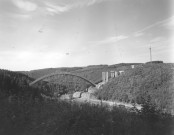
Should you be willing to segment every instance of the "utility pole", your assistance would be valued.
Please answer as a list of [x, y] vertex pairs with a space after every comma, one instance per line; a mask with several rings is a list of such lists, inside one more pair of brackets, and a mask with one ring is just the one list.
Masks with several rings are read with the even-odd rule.
[[152, 64], [152, 57], [151, 48], [151, 44], [149, 49], [150, 51], [150, 60]]
[[[123, 59], [120, 46], [118, 43], [117, 47], [118, 46], [119, 55], [120, 59], [120, 63], [123, 63]], [[115, 34], [116, 38], [117, 38], [119, 34], [118, 33], [117, 24], [115, 27]]]

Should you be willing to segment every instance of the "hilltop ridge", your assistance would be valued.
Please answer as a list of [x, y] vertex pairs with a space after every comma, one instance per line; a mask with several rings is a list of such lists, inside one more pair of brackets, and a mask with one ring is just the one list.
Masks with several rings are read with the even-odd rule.
[[96, 83], [100, 82], [102, 77], [102, 72], [106, 71], [119, 70], [124, 70], [128, 68], [131, 68], [131, 65], [138, 65], [143, 63], [118, 63], [120, 64], [106, 65], [91, 65], [83, 67], [68, 67], [52, 68], [39, 69], [28, 71], [18, 71], [20, 72], [27, 75], [32, 78], [36, 79], [41, 77], [45, 75], [57, 72], [70, 72], [75, 74], [80, 75], [87, 78], [88, 79]]

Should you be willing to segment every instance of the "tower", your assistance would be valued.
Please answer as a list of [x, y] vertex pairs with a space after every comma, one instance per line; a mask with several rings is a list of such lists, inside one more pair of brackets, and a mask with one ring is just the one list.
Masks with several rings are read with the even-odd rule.
[[152, 57], [151, 48], [151, 44], [149, 49], [150, 51], [150, 61], [152, 64]]

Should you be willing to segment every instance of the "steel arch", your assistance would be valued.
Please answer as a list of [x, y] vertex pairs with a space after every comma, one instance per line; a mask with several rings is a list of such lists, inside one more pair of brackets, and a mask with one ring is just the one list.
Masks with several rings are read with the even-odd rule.
[[53, 76], [62, 75], [66, 75], [75, 76], [84, 80], [88, 82], [93, 86], [96, 87], [96, 84], [89, 80], [81, 76], [67, 72], [60, 72], [56, 73], [52, 73], [41, 77], [37, 79], [29, 84], [31, 86], [35, 84], [40, 81]]

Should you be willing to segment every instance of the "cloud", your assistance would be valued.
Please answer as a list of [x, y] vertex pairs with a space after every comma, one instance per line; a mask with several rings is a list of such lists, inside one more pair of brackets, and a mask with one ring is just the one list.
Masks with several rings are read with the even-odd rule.
[[122, 40], [128, 38], [128, 37], [124, 35], [120, 35], [118, 36], [109, 38], [112, 39], [110, 40], [117, 41]]
[[159, 42], [166, 40], [166, 38], [162, 37], [156, 37], [152, 39], [151, 38], [150, 43], [154, 43]]
[[135, 33], [134, 34], [135, 37], [139, 37], [145, 34], [141, 32], [137, 32]]
[[62, 0], [58, 1], [54, 0], [55, 1], [48, 1], [48, 0], [44, 2], [46, 11], [47, 11], [47, 13], [51, 15], [58, 14], [65, 12], [67, 12], [74, 8], [81, 8], [86, 6], [90, 6], [96, 3], [98, 3], [103, 1], [105, 0], [66, 0], [68, 1]]
[[96, 3], [102, 2], [103, 1], [107, 1], [105, 0], [82, 0], [84, 1], [80, 0], [79, 1], [81, 2], [81, 6], [86, 6], [84, 5], [88, 6], [92, 5]]
[[172, 28], [174, 25], [174, 16], [173, 16], [171, 17], [170, 17], [166, 19], [159, 21], [156, 22], [141, 29], [133, 33], [135, 34], [132, 34], [136, 37], [138, 37], [144, 35], [143, 31], [144, 33], [145, 31], [158, 26], [164, 26]]
[[13, 4], [20, 9], [26, 11], [30, 12], [32, 11], [36, 11], [37, 9], [37, 13], [41, 14], [52, 15], [59, 14], [70, 11], [71, 9], [78, 8], [82, 8], [86, 6], [90, 6], [103, 1], [107, 1], [105, 0], [12, 0]]
[[128, 38], [128, 36], [122, 35], [118, 35], [120, 36], [109, 37], [105, 39], [100, 41], [95, 41], [89, 43], [91, 44], [97, 44], [95, 45], [107, 44], [114, 43]]
[[30, 1], [24, 0], [13, 0], [13, 2], [18, 8], [28, 11], [35, 11], [37, 8], [38, 7], [37, 4]]
[[88, 0], [88, 4], [86, 5], [90, 6], [88, 5], [92, 5], [97, 2], [96, 1], [96, 0]]
[[13, 14], [13, 17], [20, 19], [31, 19], [33, 17], [29, 14]]
[[[63, 53], [59, 52], [50, 52], [44, 53], [36, 51], [29, 51], [27, 50], [23, 51], [15, 50], [17, 51], [12, 51], [8, 50], [10, 51], [4, 51], [0, 53], [0, 61], [2, 61], [2, 67], [0, 68], [5, 68], [9, 67], [12, 70], [28, 70], [40, 68], [53, 67], [54, 67], [58, 64], [60, 64], [60, 66], [62, 62], [65, 61], [65, 57], [66, 57]], [[29, 63], [31, 64], [28, 64]]]
[[45, 2], [46, 10], [46, 12], [47, 10], [49, 14], [52, 15], [57, 14], [68, 11], [72, 8], [72, 5], [64, 5], [54, 4], [49, 2]]
[[168, 45], [172, 45], [171, 42], [172, 44], [172, 39], [168, 37], [169, 38], [160, 36], [158, 37], [153, 38], [150, 40], [150, 44], [153, 44], [160, 45], [164, 43], [166, 43], [165, 47], [166, 46]]
[[173, 16], [167, 20], [164, 24], [165, 27], [169, 29], [173, 29], [174, 27], [174, 16]]

